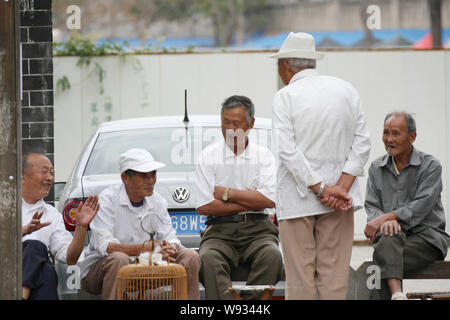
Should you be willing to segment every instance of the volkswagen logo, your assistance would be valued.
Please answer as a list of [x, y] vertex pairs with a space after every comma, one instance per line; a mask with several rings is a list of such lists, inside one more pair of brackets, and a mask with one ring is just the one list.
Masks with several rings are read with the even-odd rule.
[[190, 192], [188, 188], [186, 187], [177, 187], [174, 191], [172, 195], [173, 199], [177, 202], [180, 203], [186, 202], [189, 198], [190, 196]]

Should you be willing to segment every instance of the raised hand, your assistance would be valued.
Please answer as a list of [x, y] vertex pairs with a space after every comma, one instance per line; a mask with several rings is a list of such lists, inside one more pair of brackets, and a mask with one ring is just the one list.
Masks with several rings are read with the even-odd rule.
[[47, 222], [41, 223], [40, 220], [43, 214], [43, 212], [36, 212], [33, 216], [31, 221], [26, 225], [22, 227], [22, 236], [29, 234], [38, 230], [51, 224], [51, 222]]
[[87, 200], [83, 203], [80, 204], [76, 213], [76, 222], [77, 226], [86, 227], [88, 227], [90, 223], [94, 218], [100, 207], [99, 203], [98, 202], [98, 196], [96, 195], [94, 196], [89, 196]]

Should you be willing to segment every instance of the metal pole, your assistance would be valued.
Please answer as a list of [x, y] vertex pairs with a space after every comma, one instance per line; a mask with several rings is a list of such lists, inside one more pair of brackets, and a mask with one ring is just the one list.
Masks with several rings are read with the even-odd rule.
[[0, 299], [22, 299], [22, 281], [21, 206], [21, 118], [20, 75], [19, 26], [19, 0], [0, 0]]

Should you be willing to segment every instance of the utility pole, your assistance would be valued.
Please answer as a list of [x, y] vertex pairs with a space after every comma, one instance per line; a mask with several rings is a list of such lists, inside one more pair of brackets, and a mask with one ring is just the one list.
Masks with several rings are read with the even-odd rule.
[[21, 299], [22, 275], [21, 210], [21, 120], [20, 66], [19, 35], [19, 0], [0, 0], [0, 300]]
[[433, 41], [433, 49], [442, 49], [442, 0], [428, 0], [429, 15], [430, 19], [431, 29]]

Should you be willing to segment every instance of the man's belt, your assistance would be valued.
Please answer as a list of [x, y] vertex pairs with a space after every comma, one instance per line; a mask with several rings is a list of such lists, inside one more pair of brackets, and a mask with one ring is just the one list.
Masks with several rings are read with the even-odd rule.
[[208, 218], [206, 222], [204, 223], [207, 225], [211, 225], [224, 223], [235, 222], [243, 222], [256, 221], [267, 220], [268, 222], [268, 216], [267, 214], [251, 212], [247, 212], [245, 213], [240, 213], [232, 215], [226, 216], [219, 216]]

